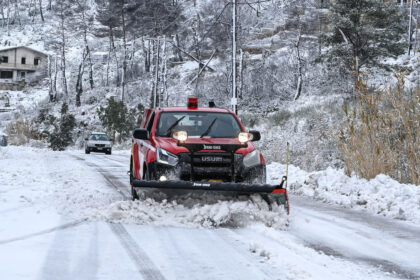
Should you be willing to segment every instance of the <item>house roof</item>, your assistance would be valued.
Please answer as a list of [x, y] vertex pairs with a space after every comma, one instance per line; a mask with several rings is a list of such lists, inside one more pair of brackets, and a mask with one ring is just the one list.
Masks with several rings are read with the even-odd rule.
[[30, 50], [44, 55], [46, 56], [50, 55], [48, 53], [38, 50], [35, 49], [27, 46], [8, 46], [6, 47], [0, 47], [0, 52], [3, 51], [15, 49], [21, 48], [25, 48]]

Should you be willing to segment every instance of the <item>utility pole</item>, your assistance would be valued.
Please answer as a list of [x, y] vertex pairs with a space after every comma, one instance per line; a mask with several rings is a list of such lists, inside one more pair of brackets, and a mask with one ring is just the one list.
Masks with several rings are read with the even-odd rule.
[[236, 74], [236, 1], [238, 0], [233, 0], [232, 7], [232, 98], [231, 100], [232, 110], [236, 115], [237, 113], [237, 95]]
[[156, 108], [160, 103], [160, 101], [157, 95], [158, 95], [157, 86], [158, 88], [159, 70], [159, 65], [160, 47], [160, 39], [158, 36], [156, 39], [156, 54], [157, 52], [155, 63], [155, 75], [154, 79], [153, 104], [153, 108]]

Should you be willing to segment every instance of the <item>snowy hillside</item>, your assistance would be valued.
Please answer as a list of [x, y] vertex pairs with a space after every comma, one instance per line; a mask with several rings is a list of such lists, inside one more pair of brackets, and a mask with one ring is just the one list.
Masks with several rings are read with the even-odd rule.
[[[71, 3], [49, 1], [42, 4], [42, 21], [39, 9], [29, 1], [19, 1], [15, 7], [2, 4], [2, 12], [12, 14], [19, 10], [21, 16], [10, 21], [3, 20], [0, 45], [15, 46], [26, 45], [51, 54], [50, 63], [57, 102], [50, 103], [48, 77], [35, 87], [26, 89], [22, 93], [9, 92], [14, 112], [0, 115], [3, 131], [10, 120], [26, 118], [36, 132], [51, 131], [52, 126], [39, 121], [39, 114], [58, 116], [63, 101], [70, 104], [70, 112], [76, 116], [76, 127], [73, 137], [77, 146], [82, 142], [83, 136], [87, 131], [103, 129], [96, 112], [97, 107], [106, 105], [106, 98], [113, 96], [121, 98], [124, 83], [124, 100], [129, 108], [136, 108], [140, 103], [145, 107], [150, 107], [155, 84], [163, 105], [175, 106], [184, 105], [188, 95], [198, 96], [201, 104], [205, 105], [211, 99], [216, 100], [216, 105], [229, 108], [231, 95], [230, 29], [219, 22], [231, 20], [230, 8], [220, 1], [213, 5], [214, 1], [178, 1], [177, 37], [162, 35], [159, 40], [159, 65], [156, 69], [156, 39], [152, 40], [147, 32], [147, 20], [141, 28], [131, 22], [127, 13], [126, 44], [120, 28], [116, 28], [114, 37], [110, 37], [106, 17], [112, 19], [107, 1], [90, 1]], [[340, 121], [344, 119], [343, 104], [353, 101], [352, 83], [328, 64], [313, 63], [326, 46], [320, 39], [329, 28], [328, 10], [319, 8], [319, 3], [315, 1], [271, 1], [267, 3], [258, 1], [257, 5], [238, 5], [238, 20], [237, 49], [239, 115], [248, 127], [261, 129], [264, 137], [261, 147], [267, 154], [269, 161], [284, 161], [284, 153], [277, 148], [277, 143], [291, 142], [291, 162], [307, 170], [319, 170], [328, 167], [344, 167], [333, 138]], [[388, 67], [408, 69], [407, 82], [415, 85], [418, 81], [417, 57], [403, 55], [398, 60], [388, 59]], [[390, 74], [379, 68], [365, 69], [371, 85], [388, 86]], [[81, 73], [81, 107], [75, 107], [78, 77]], [[302, 91], [298, 100], [294, 101], [299, 72], [302, 74]], [[66, 91], [63, 87], [63, 43], [66, 63]], [[128, 59], [126, 76], [122, 82], [122, 64]], [[202, 71], [198, 62], [209, 63]], [[45, 136], [34, 136], [35, 139], [46, 141]], [[62, 9], [68, 9], [69, 13], [62, 17]], [[219, 21], [212, 22], [217, 15]]]

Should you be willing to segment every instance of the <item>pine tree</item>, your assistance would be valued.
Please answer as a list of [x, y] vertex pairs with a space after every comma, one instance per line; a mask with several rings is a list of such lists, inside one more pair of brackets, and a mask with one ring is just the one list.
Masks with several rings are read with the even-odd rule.
[[137, 115], [136, 109], [128, 109], [122, 101], [115, 101], [114, 97], [110, 97], [107, 101], [107, 106], [98, 108], [97, 112], [100, 120], [107, 131], [111, 135], [115, 135], [115, 132], [119, 133], [123, 138], [127, 137], [130, 133], [135, 127], [137, 121], [135, 116]]
[[330, 18], [332, 26], [331, 34], [327, 38], [326, 42], [331, 47], [324, 56], [328, 62], [335, 64], [343, 63], [346, 69], [352, 71], [358, 78], [361, 66], [381, 65], [380, 58], [387, 57], [394, 57], [404, 53], [404, 42], [400, 40], [406, 29], [403, 24], [402, 17], [398, 9], [395, 5], [376, 0], [336, 0], [331, 7], [331, 11]]
[[49, 135], [50, 149], [62, 151], [63, 150], [72, 143], [72, 134], [74, 129], [76, 125], [75, 117], [71, 114], [68, 113], [68, 107], [67, 103], [63, 103], [61, 110], [61, 116], [58, 122], [53, 121], [54, 127], [54, 131]]

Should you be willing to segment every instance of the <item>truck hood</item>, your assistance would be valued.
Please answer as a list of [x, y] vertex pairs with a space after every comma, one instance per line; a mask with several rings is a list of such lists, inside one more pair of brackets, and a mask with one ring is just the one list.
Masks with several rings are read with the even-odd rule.
[[[182, 153], [186, 153], [189, 151], [185, 147], [181, 147], [177, 146], [177, 142], [175, 139], [167, 137], [155, 137], [154, 139], [156, 146], [166, 150], [174, 154]], [[191, 138], [187, 140], [187, 143], [197, 143], [204, 144], [213, 145], [239, 144], [239, 141], [235, 138]], [[238, 149], [236, 153], [245, 155], [255, 150], [255, 148], [252, 142], [248, 142], [248, 147]]]

